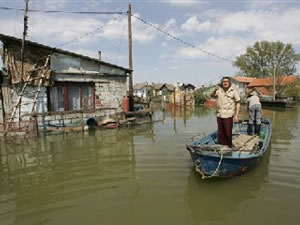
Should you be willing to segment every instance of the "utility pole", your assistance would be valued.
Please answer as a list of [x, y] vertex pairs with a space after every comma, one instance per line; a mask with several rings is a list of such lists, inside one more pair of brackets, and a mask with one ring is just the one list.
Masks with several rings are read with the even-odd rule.
[[275, 64], [273, 75], [273, 101], [277, 100], [276, 99], [276, 85], [275, 87], [276, 79], [276, 75], [277, 67]]
[[[29, 0], [25, 0], [25, 4], [24, 19], [24, 24], [23, 37], [22, 41], [21, 56], [21, 83], [23, 78], [24, 80], [24, 61], [25, 43], [25, 39], [27, 34], [28, 26], [28, 15], [27, 17], [28, 12]], [[19, 110], [19, 121], [21, 121], [21, 105], [20, 103]], [[22, 99], [22, 96], [21, 97]]]
[[[280, 75], [281, 75], [280, 73], [278, 74], [277, 75], [278, 71], [279, 68], [279, 72], [280, 72], [280, 68], [281, 60], [279, 60], [276, 65], [276, 62], [274, 65], [273, 80], [273, 101], [277, 100], [276, 99], [276, 82], [278, 81], [278, 85], [280, 82]], [[277, 77], [277, 81], [276, 80], [276, 75]]]
[[132, 13], [131, 8], [131, 4], [129, 4], [128, 9], [128, 38], [129, 56], [129, 69], [131, 70], [129, 76], [129, 111], [133, 111], [134, 109], [133, 89], [133, 70], [132, 53], [132, 37], [131, 20]]
[[21, 54], [21, 75], [23, 79], [24, 76], [24, 57], [25, 39], [27, 34], [28, 26], [28, 18], [27, 13], [28, 15], [28, 10], [29, 0], [25, 0], [25, 5], [26, 3], [24, 14], [24, 27], [22, 43]]

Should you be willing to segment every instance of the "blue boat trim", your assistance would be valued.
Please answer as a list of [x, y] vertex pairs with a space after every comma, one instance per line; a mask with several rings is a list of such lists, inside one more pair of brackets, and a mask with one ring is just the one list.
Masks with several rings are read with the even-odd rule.
[[[190, 152], [191, 157], [194, 164], [195, 170], [201, 174], [203, 179], [207, 178], [216, 177], [231, 177], [240, 175], [253, 168], [258, 164], [267, 150], [269, 145], [272, 132], [271, 126], [271, 122], [268, 120], [262, 119], [261, 129], [265, 134], [264, 139], [259, 141], [259, 145], [254, 145], [252, 149], [246, 150], [241, 150], [234, 148], [230, 148], [226, 146], [220, 145], [217, 142], [217, 135], [216, 131], [209, 134], [205, 136], [186, 145], [187, 150]], [[233, 125], [233, 140], [235, 137], [235, 135], [242, 134], [247, 134], [248, 121], [242, 121]]]

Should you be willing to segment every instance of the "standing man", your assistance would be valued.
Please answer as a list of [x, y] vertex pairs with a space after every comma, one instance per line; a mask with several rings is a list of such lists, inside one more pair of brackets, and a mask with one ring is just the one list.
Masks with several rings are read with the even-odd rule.
[[217, 103], [217, 117], [218, 131], [217, 129], [218, 143], [226, 146], [232, 147], [232, 131], [233, 121], [237, 122], [239, 121], [240, 101], [240, 97], [237, 91], [231, 87], [231, 82], [230, 77], [223, 77], [221, 80], [221, 84], [217, 86], [211, 95], [212, 97], [217, 98], [216, 105]]
[[253, 135], [253, 126], [255, 123], [255, 128], [254, 132], [255, 134], [259, 134], [261, 126], [261, 105], [260, 100], [255, 91], [253, 91], [250, 93], [250, 97], [247, 98], [248, 107], [249, 115], [249, 120], [247, 133], [250, 135]]

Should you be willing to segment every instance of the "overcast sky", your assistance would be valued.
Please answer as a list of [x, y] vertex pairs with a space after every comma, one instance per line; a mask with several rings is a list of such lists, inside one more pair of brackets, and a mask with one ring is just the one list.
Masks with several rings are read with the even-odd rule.
[[[156, 26], [174, 36], [196, 47], [197, 50], [171, 38], [136, 19], [132, 17], [134, 83], [146, 81], [175, 83], [180, 82], [192, 83], [197, 86], [217, 82], [223, 75], [232, 76], [239, 70], [229, 61], [234, 61], [236, 56], [245, 53], [247, 47], [252, 45], [257, 41], [279, 41], [292, 44], [297, 52], [300, 53], [300, 0], [289, 1], [285, 0], [278, 1], [226, 0], [138, 0], [131, 1], [133, 14]], [[127, 15], [81, 15], [80, 14], [29, 12], [29, 24], [28, 39], [43, 44], [64, 49], [93, 57], [98, 57], [98, 51], [102, 51], [102, 60], [128, 68]], [[76, 11], [114, 11], [127, 12], [129, 1], [115, 0], [30, 0], [29, 8], [41, 10]], [[21, 38], [23, 30], [23, 12], [16, 10], [0, 10], [0, 33]], [[0, 7], [24, 8], [24, 0], [0, 0]], [[299, 73], [300, 69], [299, 64], [297, 68]]]

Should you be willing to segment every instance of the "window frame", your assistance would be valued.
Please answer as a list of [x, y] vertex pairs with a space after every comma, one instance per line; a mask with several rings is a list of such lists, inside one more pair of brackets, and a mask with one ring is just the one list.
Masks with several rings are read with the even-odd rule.
[[[48, 111], [51, 112], [62, 112], [60, 111], [55, 111], [52, 107], [51, 94], [51, 88], [58, 87], [62, 87], [64, 92], [64, 111], [76, 112], [77, 111], [84, 111], [95, 110], [95, 83], [93, 82], [87, 82], [89, 83], [81, 82], [56, 82], [55, 84], [47, 89], [48, 95], [47, 93], [48, 99]], [[69, 96], [69, 87], [71, 86], [75, 87], [74, 86], [78, 87], [79, 85], [80, 106], [80, 110], [69, 110], [69, 100], [68, 102]], [[88, 109], [83, 109], [83, 104], [82, 87], [87, 87], [92, 88], [92, 108]]]

